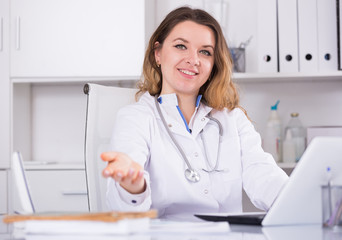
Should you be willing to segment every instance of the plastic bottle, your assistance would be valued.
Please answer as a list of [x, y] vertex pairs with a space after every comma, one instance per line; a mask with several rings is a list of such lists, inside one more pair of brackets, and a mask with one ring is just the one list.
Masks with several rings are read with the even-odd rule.
[[278, 105], [280, 101], [278, 100], [275, 105], [271, 106], [271, 110], [269, 118], [267, 123], [267, 127], [265, 136], [263, 144], [264, 148], [265, 151], [270, 153], [273, 157], [276, 162], [280, 162], [281, 160], [282, 136], [282, 128], [281, 121], [278, 114], [277, 109]]
[[296, 148], [294, 140], [292, 138], [292, 134], [290, 130], [287, 130], [285, 134], [285, 137], [283, 141], [283, 146], [282, 150], [283, 152], [283, 156], [282, 158], [283, 162], [292, 163], [294, 163], [296, 160]]
[[288, 124], [285, 129], [285, 133], [289, 131], [291, 132], [292, 140], [294, 142], [295, 148], [295, 161], [299, 161], [302, 155], [305, 150], [306, 144], [306, 131], [301, 122], [299, 118], [299, 114], [297, 113], [291, 113], [291, 118]]

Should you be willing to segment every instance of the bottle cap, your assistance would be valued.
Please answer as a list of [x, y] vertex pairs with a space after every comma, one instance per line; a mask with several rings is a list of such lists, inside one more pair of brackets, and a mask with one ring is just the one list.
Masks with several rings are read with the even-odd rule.
[[291, 117], [298, 117], [299, 115], [299, 113], [295, 112], [293, 113], [291, 113]]
[[279, 100], [274, 104], [276, 105], [271, 106], [271, 110], [277, 110], [277, 107], [280, 101]]

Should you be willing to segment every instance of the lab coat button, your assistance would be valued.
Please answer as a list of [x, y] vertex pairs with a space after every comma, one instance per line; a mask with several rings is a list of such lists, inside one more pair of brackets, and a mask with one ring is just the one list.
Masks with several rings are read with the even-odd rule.
[[198, 152], [195, 152], [194, 155], [196, 157], [200, 156], [199, 155]]
[[205, 118], [202, 118], [201, 121], [205, 121]]
[[172, 126], [172, 124], [168, 124], [168, 127], [171, 128]]
[[206, 189], [204, 190], [204, 194], [208, 194], [209, 191]]

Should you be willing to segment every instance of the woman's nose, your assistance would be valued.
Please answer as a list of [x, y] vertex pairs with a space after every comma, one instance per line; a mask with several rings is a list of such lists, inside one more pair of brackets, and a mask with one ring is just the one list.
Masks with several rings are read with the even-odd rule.
[[192, 66], [199, 66], [200, 64], [200, 60], [197, 52], [192, 52], [191, 54], [191, 51], [187, 57], [186, 62]]

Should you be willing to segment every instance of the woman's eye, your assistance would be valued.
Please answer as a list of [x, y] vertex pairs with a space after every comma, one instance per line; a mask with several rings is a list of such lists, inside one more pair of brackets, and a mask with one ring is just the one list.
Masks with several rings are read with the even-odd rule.
[[175, 47], [179, 49], [184, 50], [186, 49], [185, 45], [181, 44], [177, 44]]
[[205, 55], [207, 56], [211, 56], [211, 53], [209, 51], [205, 50], [201, 50], [200, 52]]

